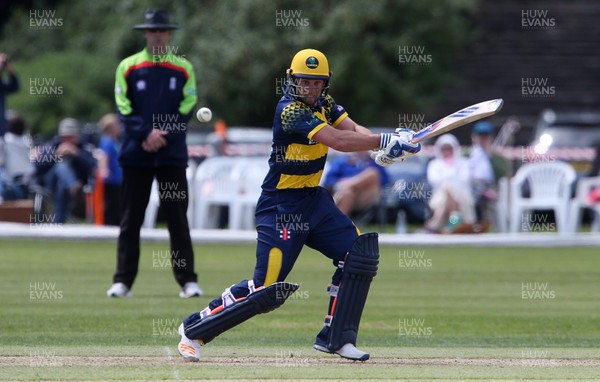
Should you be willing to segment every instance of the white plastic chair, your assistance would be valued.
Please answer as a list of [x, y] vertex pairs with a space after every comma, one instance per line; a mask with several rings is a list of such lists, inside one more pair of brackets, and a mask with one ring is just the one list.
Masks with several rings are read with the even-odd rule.
[[[511, 232], [517, 232], [522, 224], [522, 216], [523, 212], [534, 210], [553, 210], [555, 214], [556, 229], [559, 233], [568, 231], [568, 211], [571, 194], [571, 187], [576, 177], [576, 172], [570, 165], [562, 162], [539, 162], [522, 165], [510, 182], [510, 224]], [[522, 188], [526, 182], [529, 186], [530, 197], [524, 197]]]
[[[152, 186], [150, 197], [145, 213], [144, 219], [143, 228], [154, 228], [156, 225], [157, 216], [160, 205], [160, 200], [157, 181], [154, 179]], [[189, 160], [186, 172], [186, 176], [188, 184], [188, 206], [187, 213], [188, 223], [191, 227], [193, 220], [193, 211], [194, 213], [193, 205], [194, 201], [193, 180], [197, 165], [193, 160]]]
[[509, 199], [509, 179], [505, 177], [501, 177], [498, 182], [498, 199], [496, 205], [496, 216], [497, 232], [508, 232], [509, 226], [509, 208], [510, 204]]
[[581, 178], [578, 182], [575, 197], [570, 203], [570, 232], [577, 232], [581, 222], [581, 210], [584, 208], [591, 208], [594, 212], [594, 216], [591, 229], [592, 232], [600, 232], [600, 203], [593, 204], [588, 201], [588, 195], [591, 190], [597, 187], [600, 187], [600, 177], [590, 177], [588, 178]]
[[236, 181], [232, 176], [236, 164], [248, 158], [230, 157], [213, 157], [205, 160], [197, 167], [195, 176], [194, 187], [194, 206], [195, 212], [193, 228], [216, 228], [217, 208], [221, 206], [228, 206], [230, 211], [230, 221], [239, 219], [234, 215], [238, 212], [235, 206], [235, 199], [237, 198], [239, 186]]
[[234, 169], [232, 176], [234, 183], [238, 185], [238, 194], [234, 201], [230, 215], [229, 225], [230, 229], [235, 229], [252, 230], [255, 228], [254, 217], [257, 202], [262, 191], [261, 187], [265, 177], [269, 170], [268, 157], [252, 157], [246, 158], [238, 163]]

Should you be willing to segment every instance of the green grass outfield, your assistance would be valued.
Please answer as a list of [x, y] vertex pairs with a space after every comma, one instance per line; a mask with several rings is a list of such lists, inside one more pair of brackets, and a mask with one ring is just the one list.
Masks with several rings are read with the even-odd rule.
[[360, 364], [316, 352], [310, 348], [323, 320], [328, 299], [325, 288], [333, 270], [330, 260], [311, 250], [305, 249], [288, 280], [303, 285], [280, 310], [257, 317], [217, 338], [203, 349], [203, 359], [197, 364], [186, 363], [178, 357], [176, 327], [186, 315], [201, 309], [227, 286], [251, 276], [254, 264], [254, 245], [196, 245], [196, 267], [206, 298], [183, 300], [177, 297], [178, 289], [166, 260], [169, 254], [168, 243], [144, 243], [139, 272], [132, 299], [109, 299], [105, 296], [115, 265], [115, 243], [103, 242], [36, 241], [0, 240], [0, 380], [171, 380], [186, 379], [257, 380], [344, 379], [367, 380], [600, 380], [600, 251], [596, 248], [486, 248], [382, 247], [380, 270], [371, 288], [358, 339], [359, 347], [370, 352], [372, 359]]

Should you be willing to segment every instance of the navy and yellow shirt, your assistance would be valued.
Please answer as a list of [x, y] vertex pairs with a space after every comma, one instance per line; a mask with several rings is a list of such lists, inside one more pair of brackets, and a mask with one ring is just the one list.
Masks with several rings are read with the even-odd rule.
[[[123, 60], [116, 70], [115, 99], [119, 117], [124, 127], [123, 142], [119, 159], [120, 165], [145, 167], [164, 166], [186, 167], [188, 159], [186, 140], [187, 123], [192, 115], [193, 108], [197, 101], [196, 79], [191, 63], [182, 56], [171, 54], [153, 55], [146, 49]], [[154, 128], [167, 131], [167, 145], [154, 154], [142, 150], [142, 143]]]
[[315, 134], [328, 124], [336, 128], [348, 115], [344, 108], [336, 104], [333, 98], [328, 95], [324, 99], [320, 99], [315, 106], [311, 106], [287, 96], [281, 98], [276, 109], [273, 125], [273, 138], [272, 149], [269, 161], [270, 169], [262, 186], [264, 192], [272, 192], [280, 190], [311, 190], [318, 186], [324, 169], [328, 151], [328, 146], [312, 140]]

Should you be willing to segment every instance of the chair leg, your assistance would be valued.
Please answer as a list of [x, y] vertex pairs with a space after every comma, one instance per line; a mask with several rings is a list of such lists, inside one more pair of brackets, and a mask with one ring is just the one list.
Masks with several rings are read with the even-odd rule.
[[520, 224], [522, 220], [522, 216], [523, 212], [522, 210], [517, 208], [512, 211], [510, 215], [510, 232], [515, 233], [520, 231]]
[[594, 232], [600, 232], [600, 206], [593, 209], [594, 214], [592, 223], [591, 227], [591, 231]]

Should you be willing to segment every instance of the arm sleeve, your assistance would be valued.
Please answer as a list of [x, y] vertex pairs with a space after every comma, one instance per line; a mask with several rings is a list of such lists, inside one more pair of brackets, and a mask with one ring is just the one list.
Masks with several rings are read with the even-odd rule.
[[193, 109], [197, 102], [197, 90], [195, 74], [192, 65], [186, 65], [186, 70], [188, 74], [188, 78], [184, 86], [183, 91], [183, 99], [180, 104], [179, 108], [179, 112], [186, 123], [192, 116]]
[[328, 114], [328, 118], [331, 126], [336, 127], [348, 116], [348, 114], [343, 106], [337, 104], [332, 97], [328, 95], [326, 98], [327, 108]]
[[133, 109], [131, 101], [127, 96], [128, 86], [126, 76], [127, 65], [123, 62], [117, 67], [115, 82], [115, 100], [118, 114], [121, 122], [128, 135], [142, 142], [149, 135], [152, 130], [151, 124], [145, 123], [141, 115]]

